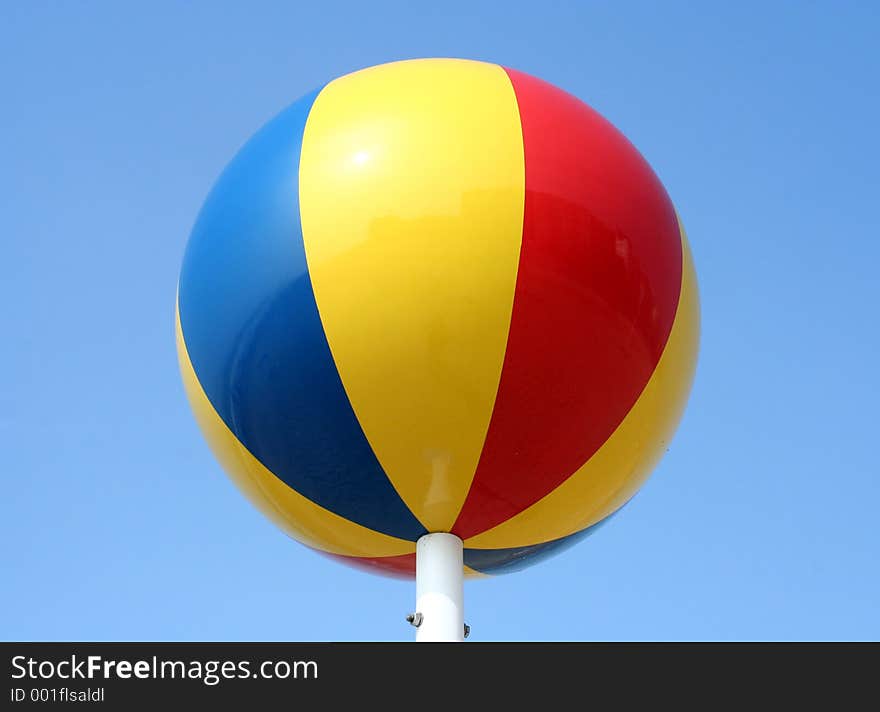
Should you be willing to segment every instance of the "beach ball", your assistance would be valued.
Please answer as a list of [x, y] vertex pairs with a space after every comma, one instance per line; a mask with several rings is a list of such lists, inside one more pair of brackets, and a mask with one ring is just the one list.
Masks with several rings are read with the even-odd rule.
[[466, 575], [517, 571], [592, 534], [632, 498], [668, 447], [686, 402], [696, 363], [699, 317], [697, 283], [685, 233], [670, 198], [645, 159], [618, 130], [578, 98], [526, 73], [489, 63], [452, 59], [424, 59], [379, 65], [338, 78], [295, 101], [249, 139], [219, 177], [198, 215], [183, 257], [177, 296], [177, 346], [185, 389], [201, 430], [226, 472], [259, 509], [295, 540], [342, 561], [388, 575], [413, 576], [416, 540], [428, 532], [451, 532], [463, 540]]

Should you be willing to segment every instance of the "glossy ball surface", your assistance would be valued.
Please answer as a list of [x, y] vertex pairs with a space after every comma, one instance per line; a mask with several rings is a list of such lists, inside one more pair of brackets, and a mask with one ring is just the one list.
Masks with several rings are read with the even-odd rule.
[[580, 100], [534, 77], [493, 64], [460, 60], [412, 60], [373, 67], [336, 79], [292, 104], [251, 138], [224, 171], [204, 204], [187, 246], [178, 289], [178, 352], [186, 390], [197, 419], [219, 461], [251, 500], [291, 536], [317, 550], [383, 574], [412, 575], [416, 540], [425, 532], [452, 531], [464, 540], [466, 573], [501, 573], [529, 565], [593, 532], [633, 496], [667, 447], [685, 405], [696, 362], [699, 316], [696, 280], [687, 241], [669, 197], [647, 163], [622, 134]]

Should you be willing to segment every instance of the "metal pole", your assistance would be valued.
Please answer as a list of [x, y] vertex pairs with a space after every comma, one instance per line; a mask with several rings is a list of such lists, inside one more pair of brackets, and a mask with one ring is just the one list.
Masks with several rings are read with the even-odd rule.
[[417, 642], [460, 641], [464, 640], [463, 594], [463, 545], [461, 539], [450, 533], [433, 533], [422, 536], [416, 543], [416, 594]]

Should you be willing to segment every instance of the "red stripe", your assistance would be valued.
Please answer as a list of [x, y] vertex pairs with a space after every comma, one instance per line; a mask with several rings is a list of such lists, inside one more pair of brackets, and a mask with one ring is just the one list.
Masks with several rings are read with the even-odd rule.
[[519, 107], [524, 141], [526, 194], [522, 245], [508, 343], [493, 415], [471, 489], [452, 531], [465, 539], [509, 519], [553, 490], [590, 458], [621, 422], [645, 386], [664, 348], [676, 311], [681, 281], [681, 247], [676, 215], [666, 192], [645, 160], [622, 134], [580, 100], [542, 81], [508, 68]]
[[321, 551], [321, 553], [335, 560], [373, 574], [380, 574], [394, 578], [413, 579], [415, 575], [415, 553], [396, 556], [371, 558], [340, 555]]

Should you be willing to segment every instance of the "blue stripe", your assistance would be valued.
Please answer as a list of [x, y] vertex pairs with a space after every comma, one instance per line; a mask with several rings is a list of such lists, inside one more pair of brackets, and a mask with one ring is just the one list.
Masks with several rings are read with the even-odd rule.
[[464, 549], [464, 564], [480, 573], [489, 574], [504, 574], [520, 571], [562, 552], [595, 533], [619, 512], [623, 506], [609, 516], [587, 528], [562, 538], [529, 546], [500, 549]]
[[182, 330], [193, 366], [210, 402], [241, 443], [275, 475], [310, 500], [341, 516], [388, 535], [415, 540], [426, 531], [399, 496], [377, 460], [352, 409], [334, 363], [320, 319], [307, 268], [299, 212], [299, 160], [305, 122], [319, 90], [303, 97], [262, 128], [241, 150], [219, 178], [200, 213], [187, 246], [179, 286], [179, 304]]

